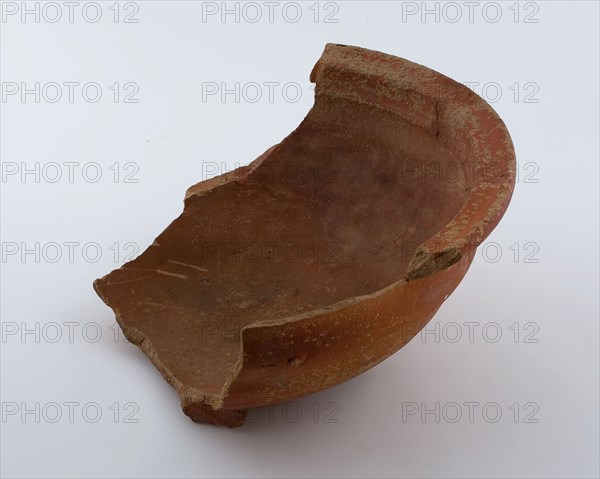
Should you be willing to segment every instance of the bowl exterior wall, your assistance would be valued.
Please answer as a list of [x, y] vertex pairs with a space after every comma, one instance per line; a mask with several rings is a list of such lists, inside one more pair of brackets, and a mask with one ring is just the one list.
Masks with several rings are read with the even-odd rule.
[[239, 410], [279, 403], [325, 389], [355, 377], [376, 365], [400, 349], [418, 334], [433, 317], [442, 304], [458, 285], [466, 273], [473, 259], [474, 250], [459, 259], [455, 264], [430, 276], [397, 284], [376, 295], [358, 301], [336, 310], [332, 309], [316, 316], [277, 326], [272, 325], [252, 328], [244, 331], [244, 360], [242, 368], [229, 390], [229, 395], [225, 398], [224, 409]]

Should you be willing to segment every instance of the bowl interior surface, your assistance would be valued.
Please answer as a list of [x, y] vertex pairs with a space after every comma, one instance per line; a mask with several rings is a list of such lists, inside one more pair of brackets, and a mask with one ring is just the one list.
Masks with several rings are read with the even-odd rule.
[[349, 298], [370, 294], [403, 278], [416, 248], [443, 227], [464, 204], [470, 186], [461, 165], [429, 132], [390, 113], [356, 101], [321, 98], [300, 126], [281, 143], [269, 151], [247, 175], [234, 176], [226, 183], [188, 201], [184, 211], [144, 254], [111, 275], [111, 284], [119, 284], [119, 271], [128, 273], [123, 285], [130, 289], [130, 301], [120, 308], [121, 316], [135, 318], [136, 327], [150, 337], [154, 347], [167, 362], [171, 351], [177, 351], [177, 363], [172, 365], [181, 381], [210, 393], [218, 393], [229, 370], [238, 358], [240, 330], [252, 322], [290, 317], [335, 304]]

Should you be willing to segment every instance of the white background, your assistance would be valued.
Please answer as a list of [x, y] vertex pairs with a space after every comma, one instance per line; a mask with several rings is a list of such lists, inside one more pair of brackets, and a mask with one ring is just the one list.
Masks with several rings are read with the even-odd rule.
[[[498, 3], [502, 16], [496, 23], [497, 7], [480, 1], [470, 22], [468, 4], [425, 4], [440, 13], [421, 17], [422, 2], [341, 2], [318, 5], [318, 23], [313, 2], [301, 3], [302, 18], [293, 24], [294, 7], [276, 7], [272, 24], [262, 1], [263, 19], [252, 24], [256, 12], [245, 8], [236, 23], [234, 15], [202, 17], [202, 3], [148, 1], [114, 7], [112, 2], [100, 2], [102, 17], [92, 24], [96, 11], [76, 6], [72, 24], [61, 1], [62, 19], [52, 24], [57, 11], [40, 4], [40, 21], [8, 12], [22, 3], [4, 2], [1, 29], [1, 78], [4, 92], [40, 83], [41, 97], [6, 94], [1, 103], [2, 215], [1, 471], [3, 477], [599, 477], [598, 256], [599, 7], [597, 2]], [[503, 220], [478, 252], [469, 273], [423, 334], [381, 365], [347, 383], [279, 407], [250, 412], [248, 424], [237, 430], [195, 424], [181, 413], [177, 396], [137, 347], [115, 339], [114, 315], [92, 291], [92, 281], [118, 267], [137, 245], [142, 252], [181, 210], [184, 190], [216, 170], [222, 172], [247, 163], [291, 132], [313, 104], [308, 75], [327, 42], [357, 45], [404, 57], [435, 69], [484, 93], [508, 126], [516, 148], [520, 174], [512, 202]], [[84, 98], [79, 85], [70, 103], [64, 82], [99, 83], [103, 96], [94, 104]], [[241, 95], [202, 97], [203, 86], [212, 81], [232, 89], [239, 82]], [[249, 83], [277, 82], [272, 103], [264, 86], [261, 100], [251, 103], [257, 91], [242, 88]], [[283, 94], [283, 84], [299, 83], [302, 97], [294, 103], [294, 85]], [[124, 103], [123, 94], [135, 88], [137, 103]], [[49, 83], [62, 84], [62, 99], [52, 104], [56, 92]], [[21, 176], [23, 167], [35, 170], [37, 163], [41, 173]], [[137, 6], [136, 23], [122, 22]], [[54, 163], [61, 165], [62, 179], [52, 183], [57, 173]], [[109, 87], [119, 81], [119, 101]], [[471, 421], [467, 403], [478, 403]], [[76, 162], [71, 183], [67, 162]], [[77, 403], [71, 420], [67, 403]], [[456, 402], [463, 416], [455, 422]], [[103, 176], [94, 184], [97, 165]]]

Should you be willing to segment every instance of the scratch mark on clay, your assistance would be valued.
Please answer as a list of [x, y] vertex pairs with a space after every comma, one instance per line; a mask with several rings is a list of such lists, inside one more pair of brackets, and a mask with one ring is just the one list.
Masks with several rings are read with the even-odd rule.
[[157, 273], [166, 275], [176, 277], [183, 279], [187, 279], [187, 277], [188, 276], [175, 273], [173, 273], [157, 269], [156, 270]]
[[200, 271], [207, 272], [208, 272], [208, 269], [202, 268], [194, 265], [181, 262], [172, 260], [168, 260], [169, 263], [176, 264], [192, 268]]

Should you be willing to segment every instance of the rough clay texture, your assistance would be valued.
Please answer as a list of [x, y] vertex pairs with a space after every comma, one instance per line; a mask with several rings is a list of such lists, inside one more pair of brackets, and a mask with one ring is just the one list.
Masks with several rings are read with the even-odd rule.
[[248, 408], [278, 403], [335, 385], [366, 371], [402, 347], [424, 327], [466, 273], [476, 248], [498, 223], [509, 202], [516, 178], [513, 144], [503, 123], [489, 105], [466, 87], [430, 69], [399, 58], [356, 47], [328, 44], [310, 76], [316, 84], [315, 104], [297, 130], [247, 166], [188, 188], [183, 211], [141, 256], [93, 283], [96, 291], [113, 310], [128, 340], [139, 346], [179, 394], [183, 411], [195, 421], [234, 427], [242, 425]]

